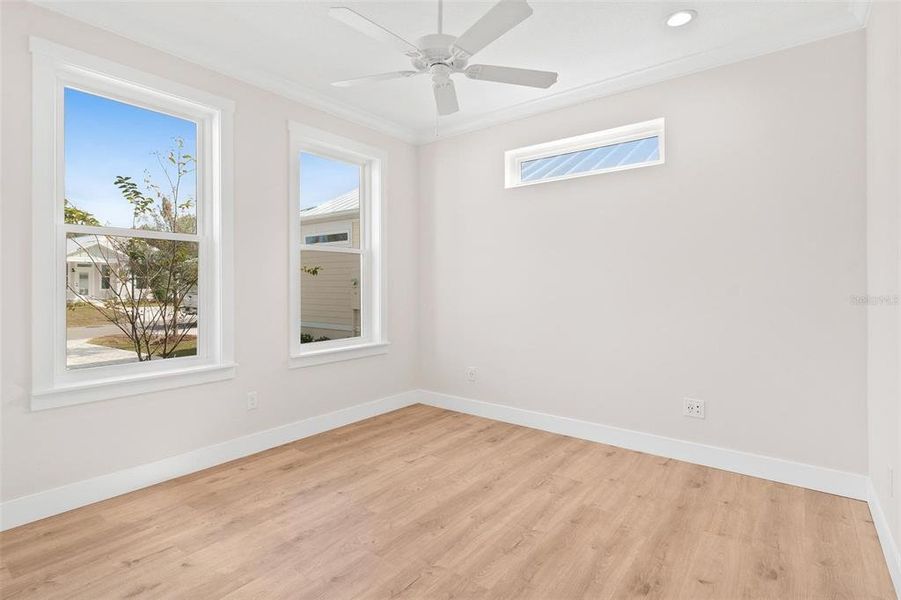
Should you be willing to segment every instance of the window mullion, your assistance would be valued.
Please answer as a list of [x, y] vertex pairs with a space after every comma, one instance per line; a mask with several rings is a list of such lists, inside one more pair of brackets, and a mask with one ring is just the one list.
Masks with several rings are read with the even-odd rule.
[[301, 243], [299, 245], [301, 252], [316, 252], [335, 253], [358, 254], [358, 255], [363, 254], [363, 249], [357, 248], [351, 248], [336, 246], [330, 246], [323, 244], [305, 244]]
[[193, 234], [159, 231], [100, 226], [81, 225], [64, 223], [61, 226], [66, 234], [94, 235], [108, 237], [126, 237], [175, 241], [193, 242], [197, 243], [201, 241], [201, 237], [198, 233]]

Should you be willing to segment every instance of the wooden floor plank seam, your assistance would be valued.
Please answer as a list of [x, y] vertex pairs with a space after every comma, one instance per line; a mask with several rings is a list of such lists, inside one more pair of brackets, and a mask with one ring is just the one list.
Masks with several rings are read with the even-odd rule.
[[869, 510], [864, 502], [427, 406], [414, 405], [147, 488], [0, 533], [0, 595], [3, 599], [208, 598], [506, 598], [547, 600], [645, 598], [713, 599], [804, 598], [890, 599], [895, 596]]

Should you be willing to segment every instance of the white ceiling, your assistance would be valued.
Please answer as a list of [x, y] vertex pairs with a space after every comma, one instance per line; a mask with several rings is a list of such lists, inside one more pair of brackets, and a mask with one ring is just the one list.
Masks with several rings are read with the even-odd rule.
[[[530, 1], [535, 14], [477, 55], [470, 62], [559, 71], [559, 82], [546, 91], [455, 77], [461, 111], [440, 120], [441, 137], [550, 109], [853, 30], [863, 27], [869, 2], [681, 2]], [[436, 29], [437, 1], [406, 0], [389, 2], [197, 2], [35, 1], [40, 5], [366, 125], [415, 142], [434, 140], [436, 120], [430, 82], [427, 77], [381, 82], [354, 88], [334, 88], [329, 82], [410, 67], [408, 59], [393, 48], [374, 41], [327, 16], [329, 6], [347, 5], [411, 41]], [[447, 1], [444, 8], [446, 33], [459, 35], [493, 3]], [[678, 8], [696, 8], [699, 18], [679, 30], [664, 26], [665, 17]]]

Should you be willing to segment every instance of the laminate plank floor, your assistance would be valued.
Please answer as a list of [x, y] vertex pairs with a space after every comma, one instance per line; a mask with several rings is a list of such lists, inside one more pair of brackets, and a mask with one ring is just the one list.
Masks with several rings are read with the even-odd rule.
[[208, 598], [217, 599], [485, 598], [558, 600], [571, 599], [671, 598], [694, 599], [810, 598], [886, 599], [895, 597], [868, 507], [863, 502], [426, 406], [415, 405], [203, 471], [0, 533], [0, 588], [4, 599]]

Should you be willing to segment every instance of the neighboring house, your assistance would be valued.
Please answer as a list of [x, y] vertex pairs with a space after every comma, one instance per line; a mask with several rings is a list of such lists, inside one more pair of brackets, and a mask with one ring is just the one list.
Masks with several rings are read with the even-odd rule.
[[[120, 266], [120, 261], [124, 258], [104, 236], [94, 235], [68, 237], [67, 244], [66, 271], [67, 275], [67, 302], [101, 302], [114, 296], [114, 289], [125, 295], [131, 283], [120, 284], [116, 273], [125, 271]], [[198, 302], [196, 285], [182, 297], [180, 308], [181, 312], [189, 315], [197, 313]], [[138, 285], [132, 293], [132, 297], [147, 300], [153, 299], [153, 292], [149, 289], [141, 286], [139, 277]]]
[[302, 274], [301, 293], [301, 321], [302, 333], [310, 335], [314, 338], [325, 337], [335, 339], [360, 336], [360, 254], [331, 252], [327, 248], [360, 248], [359, 190], [356, 189], [311, 208], [301, 210], [301, 242], [308, 246], [320, 247], [325, 251], [307, 251], [301, 253], [301, 262], [304, 269], [319, 268], [318, 275]]
[[111, 295], [110, 289], [118, 283], [114, 272], [106, 265], [118, 263], [118, 253], [103, 236], [86, 235], [67, 238], [66, 270], [67, 274], [67, 301], [94, 300], [105, 300]]

